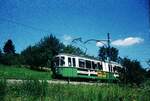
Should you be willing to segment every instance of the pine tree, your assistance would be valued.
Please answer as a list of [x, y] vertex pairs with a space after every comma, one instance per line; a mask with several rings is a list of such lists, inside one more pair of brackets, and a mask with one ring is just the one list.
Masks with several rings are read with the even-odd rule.
[[7, 54], [15, 54], [15, 47], [11, 39], [7, 40], [7, 41], [4, 46], [3, 49], [4, 53]]

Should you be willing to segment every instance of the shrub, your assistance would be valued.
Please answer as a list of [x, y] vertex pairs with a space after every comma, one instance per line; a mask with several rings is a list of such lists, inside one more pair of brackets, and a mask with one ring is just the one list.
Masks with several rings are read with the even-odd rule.
[[1, 58], [1, 63], [5, 65], [20, 65], [21, 64], [23, 60], [21, 56], [18, 54], [4, 54]]

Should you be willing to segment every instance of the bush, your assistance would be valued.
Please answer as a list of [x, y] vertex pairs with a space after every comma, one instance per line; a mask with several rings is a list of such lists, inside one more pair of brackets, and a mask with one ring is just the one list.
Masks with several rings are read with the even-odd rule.
[[143, 83], [141, 84], [142, 90], [147, 91], [150, 93], [150, 79], [148, 80], [147, 80]]
[[1, 63], [5, 65], [18, 65], [22, 64], [22, 60], [23, 60], [21, 56], [18, 54], [4, 54], [1, 58]]

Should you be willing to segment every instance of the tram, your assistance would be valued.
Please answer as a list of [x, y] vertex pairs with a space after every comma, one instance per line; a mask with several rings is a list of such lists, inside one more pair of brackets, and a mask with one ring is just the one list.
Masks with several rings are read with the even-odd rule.
[[69, 54], [62, 53], [55, 56], [54, 61], [54, 73], [57, 77], [70, 78], [76, 78], [89, 79], [98, 80], [102, 80], [109, 81], [107, 80], [117, 81], [119, 76], [118, 69], [123, 67], [119, 64], [115, 62], [111, 61], [110, 62], [97, 60], [96, 59], [92, 59], [82, 56], [80, 56]]

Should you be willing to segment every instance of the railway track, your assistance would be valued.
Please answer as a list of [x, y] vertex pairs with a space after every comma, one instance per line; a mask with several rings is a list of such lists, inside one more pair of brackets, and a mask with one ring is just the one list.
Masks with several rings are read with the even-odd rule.
[[[66, 84], [79, 85], [106, 85], [109, 83], [105, 83], [91, 82], [85, 82], [81, 81], [83, 82], [79, 81], [72, 81], [62, 80], [54, 79], [52, 80], [45, 80], [50, 84]], [[27, 81], [28, 80], [23, 80], [11, 79], [7, 79], [6, 82], [10, 84], [18, 83], [22, 83]], [[42, 82], [42, 80], [38, 80], [41, 82]]]

